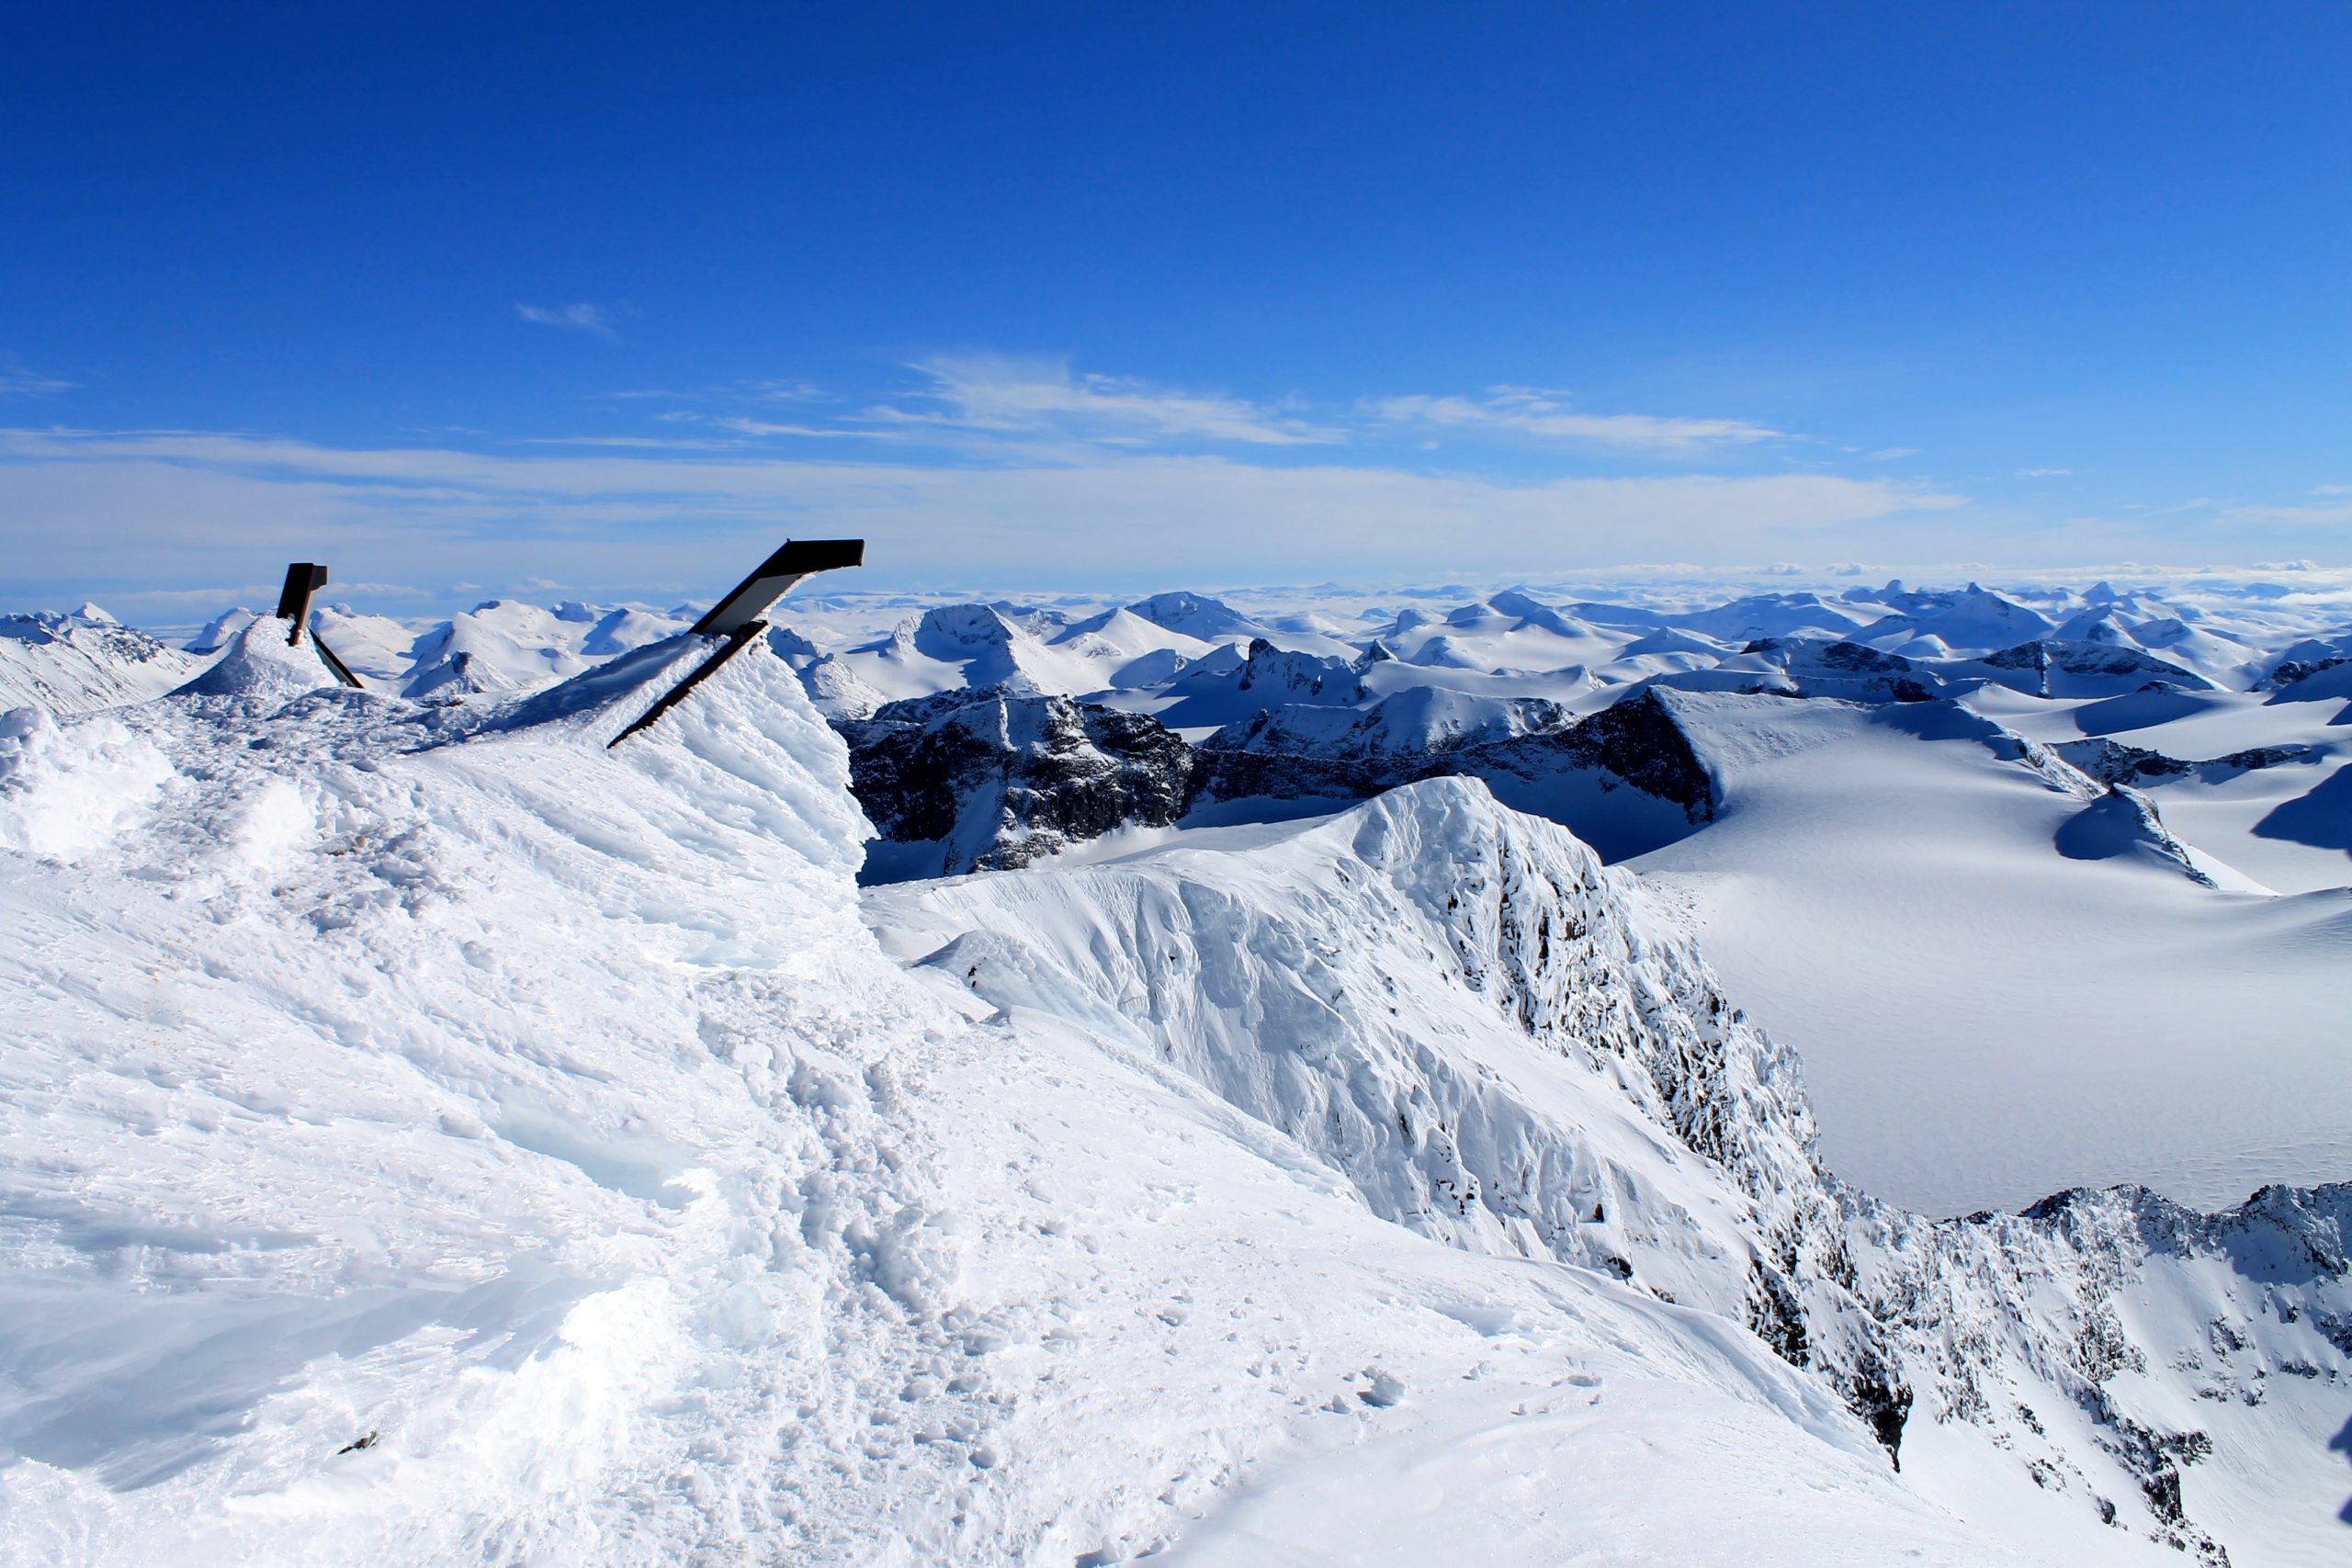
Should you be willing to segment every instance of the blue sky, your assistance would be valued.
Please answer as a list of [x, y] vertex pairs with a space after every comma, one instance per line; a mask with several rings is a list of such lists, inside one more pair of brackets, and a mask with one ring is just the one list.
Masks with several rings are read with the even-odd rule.
[[1543, 575], [1635, 562], [2053, 566], [2351, 559], [2352, 12], [2335, 6], [1567, 6], [45, 7], [16, 17], [0, 75], [0, 599], [161, 604], [273, 581], [286, 558], [315, 555], [393, 611], [511, 591], [674, 595], [792, 533], [868, 536], [868, 585], [1145, 587], [1269, 579]]

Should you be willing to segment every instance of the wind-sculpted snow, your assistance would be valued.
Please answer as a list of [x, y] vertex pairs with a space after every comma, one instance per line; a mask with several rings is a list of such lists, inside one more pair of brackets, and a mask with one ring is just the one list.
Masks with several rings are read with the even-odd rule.
[[[0, 1562], [1035, 1562], [1372, 1561], [1999, 1563], [2325, 1561], [2341, 1552], [2352, 1346], [2345, 1189], [2275, 1190], [2211, 1218], [2136, 1190], [2070, 1193], [2022, 1213], [1933, 1222], [1872, 1201], [1823, 1168], [1796, 1059], [1737, 1009], [1667, 908], [1562, 829], [1497, 801], [1561, 788], [1562, 737], [1595, 725], [1625, 763], [1611, 789], [1702, 827], [1664, 788], [1738, 826], [1757, 767], [1836, 741], [1921, 755], [2032, 825], [2049, 862], [2090, 875], [2052, 836], [2107, 794], [2011, 708], [1645, 693], [1555, 728], [1548, 692], [1469, 683], [1391, 712], [1434, 750], [1525, 751], [1523, 770], [1416, 781], [1323, 821], [1186, 830], [1143, 852], [856, 895], [865, 823], [844, 747], [807, 694], [828, 666], [853, 696], [945, 667], [922, 649], [846, 662], [793, 633], [751, 647], [644, 733], [605, 747], [712, 647], [650, 626], [560, 613], [586, 669], [530, 692], [349, 692], [267, 621], [237, 631], [180, 694], [78, 716], [17, 709], [0, 724]], [[995, 609], [972, 646], [1058, 679], [1178, 659], [1219, 690], [1250, 657], [1157, 646], [1144, 609], [1094, 624]], [[1614, 611], [1502, 595], [1396, 636], [1446, 657], [1595, 641]], [[2166, 688], [2067, 708], [2068, 737], [2301, 719], [2251, 694]], [[990, 756], [1037, 741], [1014, 713], [1063, 715], [1108, 761], [1091, 705], [1044, 692], [1005, 701]], [[1268, 615], [1250, 635], [1300, 638], [1276, 667], [1315, 678], [1332, 635]], [[1824, 604], [1763, 596], [1731, 619], [1818, 626]], [[2164, 741], [2163, 756], [2220, 757], [2274, 743], [2266, 731], [2220, 744]], [[1204, 628], [1220, 608], [1192, 599], [1145, 607]], [[2162, 897], [2261, 900], [2194, 886], [2173, 869]], [[1398, 660], [1366, 660], [1367, 708]], [[1638, 638], [1702, 637], [1648, 616]]]
[[1128, 1035], [1342, 1170], [1374, 1211], [1464, 1247], [1577, 1263], [1752, 1325], [1792, 1361], [1815, 1366], [1895, 1445], [1906, 1399], [1870, 1318], [1853, 1308], [1834, 1193], [1811, 1162], [1813, 1131], [1796, 1066], [1725, 1001], [1687, 944], [1635, 908], [1631, 885], [1562, 831], [1502, 811], [1475, 782], [1447, 779], [1407, 787], [1279, 847], [1245, 855], [1170, 852], [1148, 863], [978, 882], [883, 906], [889, 919], [971, 925], [926, 960], [1001, 1006], [1034, 1007]]
[[978, 1435], [979, 1403], [924, 1370], [962, 1361], [949, 1287], [956, 1267], [922, 1132], [896, 1118], [895, 1046], [955, 1025], [870, 956], [849, 884], [862, 830], [838, 745], [779, 665], [730, 671], [657, 743], [605, 756], [602, 734], [631, 716], [630, 694], [536, 728], [466, 730], [437, 711], [332, 688], [286, 694], [280, 637], [228, 655], [265, 665], [224, 692], [65, 723], [11, 714], [0, 746], [1, 981], [12, 1021], [0, 1070], [0, 1559], [30, 1562], [681, 1561], [786, 1540], [819, 1556], [894, 1527], [949, 1555], [954, 1524], [930, 1504], [970, 1468], [961, 1447], [912, 1442], [911, 1428]]
[[[859, 921], [852, 874], [863, 829], [841, 749], [783, 662], [749, 653], [623, 748], [603, 744], [709, 646], [686, 637], [648, 647], [531, 700], [474, 711], [301, 683], [301, 658], [265, 629], [229, 648], [218, 689], [76, 720], [12, 714], [0, 750], [0, 980], [11, 1019], [0, 1075], [0, 1561], [32, 1562], [1114, 1562], [1188, 1541], [1211, 1556], [1268, 1525], [1263, 1509], [1330, 1488], [1284, 1470], [1441, 1441], [1492, 1495], [1447, 1530], [1515, 1562], [1599, 1540], [1631, 1561], [1856, 1562], [1893, 1540], [1950, 1565], [2027, 1560], [1896, 1485], [1865, 1429], [1738, 1325], [1558, 1264], [1571, 1226], [1623, 1238], [1631, 1267], [1737, 1305], [1732, 1197], [1695, 1162], [1650, 1172], [1636, 1152], [1664, 1137], [1626, 1089], [1589, 1151], [1560, 1145], [1507, 1218], [1464, 1189], [1455, 1223], [1562, 1244], [1522, 1258], [1432, 1246], [1368, 1210], [1303, 1144], [1103, 1037], [1042, 1015], [1012, 1021], [887, 962]], [[1670, 1549], [1638, 1510], [1528, 1510], [1518, 1480], [1587, 1428], [1624, 1441], [1577, 1444], [1575, 1485], [1663, 1499], [1679, 1483], [1655, 1454], [1699, 1441], [1719, 1485], [1679, 1506]], [[1694, 1042], [1667, 995], [1608, 1009], [1635, 1052], [1581, 1070], [1638, 1083], [1642, 1052]], [[1426, 842], [1389, 841], [1383, 864], [1498, 846], [1471, 818]], [[1455, 964], [1433, 858], [1418, 873], [1432, 969]], [[1653, 1239], [1623, 1212], [1667, 1202], [1702, 1218], [1691, 1238]], [[1434, 1098], [1411, 1124], [1415, 1160], [1442, 1160]], [[1438, 1065], [1487, 1038], [1476, 1015], [1425, 1050]], [[1487, 1103], [1476, 1068], [1442, 1074], [1464, 1110]], [[1538, 869], [1600, 897], [1590, 860]], [[1354, 1517], [1393, 1508], [1373, 1461]], [[1594, 1221], [1553, 1197], [1555, 1180], [1611, 1208]], [[1773, 1091], [1738, 1080], [1722, 1114]]]
[[[2323, 1449], [2346, 1383], [2346, 1189], [2266, 1192], [2240, 1212], [2208, 1220], [2141, 1191], [2070, 1195], [2022, 1215], [1931, 1224], [1852, 1192], [1820, 1168], [1798, 1065], [1730, 1004], [1696, 954], [1637, 887], [1556, 828], [1501, 809], [1476, 782], [1446, 779], [1404, 787], [1329, 822], [1221, 849], [1166, 849], [1129, 860], [879, 895], [876, 915], [912, 943], [939, 941], [922, 962], [1014, 1016], [1045, 1012], [1135, 1044], [1312, 1153], [1377, 1213], [1468, 1251], [1558, 1259], [1739, 1323], [1837, 1393], [1891, 1450], [1927, 1463], [1926, 1487], [1962, 1491], [1996, 1454], [2090, 1517], [2220, 1561], [2219, 1540], [2235, 1539], [2244, 1562], [2296, 1560], [2277, 1543], [2327, 1540]], [[2275, 1530], [2240, 1478], [2300, 1448], [2305, 1495]], [[2226, 1340], [2225, 1372], [2180, 1375]], [[2209, 1458], [2226, 1481], [2208, 1490], [2184, 1474]], [[2266, 1386], [2288, 1392], [2277, 1418], [2256, 1417]]]
[[1922, 1410], [1944, 1424], [1984, 1430], [2048, 1492], [2078, 1500], [2208, 1562], [2320, 1562], [2342, 1551], [2344, 1527], [2324, 1503], [2343, 1483], [2335, 1461], [2323, 1457], [2352, 1402], [2352, 1285], [2345, 1253], [2352, 1235], [2352, 1183], [2314, 1189], [2266, 1188], [2229, 1213], [2203, 1216], [2139, 1188], [2060, 1193], [2018, 1215], [1983, 1214], [1927, 1227], [1883, 1210], [1866, 1214], [1853, 1247], [1863, 1292], [1901, 1338]]

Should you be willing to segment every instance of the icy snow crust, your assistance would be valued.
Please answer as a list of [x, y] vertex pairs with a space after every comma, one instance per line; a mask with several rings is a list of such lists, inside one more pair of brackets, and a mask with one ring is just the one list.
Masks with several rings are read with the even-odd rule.
[[710, 646], [680, 637], [642, 647], [532, 699], [439, 707], [330, 687], [266, 625], [232, 644], [208, 689], [85, 718], [0, 720], [0, 1560], [28, 1562], [1117, 1562], [1166, 1547], [1182, 1562], [2167, 1562], [2218, 1538], [2239, 1564], [2314, 1562], [2339, 1549], [2347, 1192], [2272, 1192], [2217, 1221], [2132, 1192], [2076, 1196], [2030, 1216], [1930, 1225], [1868, 1201], [1818, 1169], [1796, 1064], [1731, 1008], [1672, 924], [1561, 829], [1504, 810], [1471, 780], [1417, 784], [1330, 821], [1099, 866], [1005, 874], [876, 896], [870, 935], [853, 883], [865, 826], [846, 790], [846, 756], [787, 665], [753, 649], [627, 746], [604, 744]]

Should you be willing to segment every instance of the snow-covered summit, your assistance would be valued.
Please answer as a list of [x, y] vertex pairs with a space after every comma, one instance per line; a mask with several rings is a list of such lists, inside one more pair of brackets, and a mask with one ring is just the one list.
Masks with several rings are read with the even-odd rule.
[[1047, 1562], [1293, 1555], [1332, 1539], [1328, 1505], [1407, 1560], [1546, 1561], [1590, 1548], [1633, 1562], [2165, 1562], [2213, 1538], [2243, 1563], [2295, 1562], [2335, 1495], [2324, 1444], [2347, 1361], [2341, 1192], [2276, 1193], [2211, 1222], [2120, 1193], [1982, 1222], [1933, 1225], [1852, 1193], [1819, 1167], [1795, 1059], [1737, 1011], [1672, 918], [1560, 828], [1513, 813], [1476, 780], [1422, 782], [1317, 824], [1241, 827], [1099, 866], [1004, 872], [857, 899], [862, 818], [843, 748], [786, 660], [755, 644], [639, 737], [605, 744], [708, 649], [684, 635], [647, 644], [537, 694], [444, 705], [319, 686], [265, 624], [232, 645], [235, 691], [0, 724], [0, 1484], [10, 1554], [40, 1562]]
[[86, 603], [70, 615], [46, 612], [0, 615], [0, 709], [28, 705], [54, 713], [74, 713], [150, 698], [184, 680], [198, 662], [143, 632], [126, 627], [100, 607]]
[[1206, 642], [1244, 641], [1264, 637], [1270, 628], [1259, 622], [1242, 615], [1217, 599], [1185, 592], [1171, 592], [1156, 594], [1125, 606], [1132, 615], [1164, 628]]
[[[1099, 837], [1294, 818], [1431, 775], [1471, 773], [1512, 807], [1564, 824], [1612, 861], [1657, 854], [1753, 1004], [1815, 1061], [1841, 1156], [1889, 1191], [1939, 1211], [2022, 1201], [2085, 1173], [2052, 1160], [2052, 1137], [2025, 1131], [2041, 1108], [2115, 1156], [2094, 1173], [2218, 1204], [2263, 1179], [2326, 1179], [2352, 1136], [2352, 1082], [2299, 1048], [2340, 996], [2324, 897], [2352, 880], [2352, 677], [2342, 585], [2284, 571], [2272, 582], [2117, 574], [2106, 582], [1813, 583], [1776, 571], [1754, 586], [1665, 581], [1272, 591], [963, 602], [944, 594], [793, 595], [768, 636], [816, 705], [876, 762], [856, 776], [889, 842], [870, 862], [937, 873], [1043, 852], [1091, 853]], [[682, 631], [695, 611], [571, 598], [548, 609], [507, 597], [445, 620], [406, 621], [334, 602], [316, 610], [312, 630], [377, 695], [411, 692], [460, 727]], [[1973, 1084], [2018, 1082], [2009, 1043], [2036, 1035], [2030, 994], [2068, 1021], [2070, 1060], [2129, 1039], [2172, 1104], [2212, 1107], [2188, 1075], [2222, 1035], [2318, 1090], [2264, 1109], [2226, 1081], [2217, 1094], [2237, 1111], [2198, 1118], [2150, 1103], [2110, 1115], [2111, 1073], [2038, 1080], [2027, 1114]], [[138, 700], [194, 678], [199, 659], [84, 655], [118, 628], [89, 621], [67, 641], [0, 640], [0, 698], [65, 713]], [[2067, 855], [2060, 831], [2088, 806], [2033, 759], [2078, 756], [2134, 791], [2185, 858]], [[910, 740], [902, 727], [861, 728], [887, 705], [933, 701], [1005, 716]], [[1889, 991], [1948, 998], [1885, 1033]], [[237, 612], [194, 640], [212, 660], [252, 615]], [[953, 818], [963, 852], [909, 832]], [[1159, 821], [1189, 747], [1191, 766], [1175, 822]], [[1696, 752], [1711, 747], [1728, 763], [1713, 781]], [[2087, 943], [2099, 959], [2047, 966]]]
[[[2271, 1293], [2288, 1274], [2224, 1260], [2282, 1251], [2338, 1259], [2352, 1189], [2270, 1196], [2213, 1222], [2143, 1193], [2075, 1194], [2025, 1215], [1930, 1224], [1854, 1193], [1821, 1168], [1797, 1064], [1728, 1002], [1670, 917], [1556, 828], [1508, 812], [1475, 780], [1415, 784], [1319, 825], [1212, 838], [1099, 863], [892, 890], [875, 905], [900, 950], [1011, 1016], [1065, 1019], [1182, 1074], [1340, 1175], [1372, 1212], [1475, 1255], [1554, 1258], [1737, 1322], [1836, 1392], [1861, 1430], [1901, 1450], [1917, 1483], [1963, 1510], [1984, 1504], [2003, 1465], [2023, 1470], [2035, 1496], [2216, 1558], [2217, 1518], [2254, 1525], [2266, 1505], [2194, 1471], [2229, 1442], [2264, 1448], [2292, 1421], [2317, 1438], [2334, 1418], [2319, 1384], [2292, 1383], [2291, 1415], [2200, 1411], [2152, 1370], [2211, 1356], [2207, 1323], [2224, 1323], [2229, 1353], [2199, 1375], [2238, 1391], [2300, 1366], [2333, 1367], [2327, 1331], [2284, 1342], [2272, 1330], [2302, 1309]], [[2031, 1529], [2054, 1541], [2073, 1527], [2064, 1506], [2030, 1507]], [[2341, 1261], [2320, 1264], [2331, 1304], [2346, 1291]], [[2129, 1547], [2086, 1539], [2073, 1551], [2127, 1559]], [[2240, 1562], [2265, 1555], [2256, 1532], [2233, 1536]]]

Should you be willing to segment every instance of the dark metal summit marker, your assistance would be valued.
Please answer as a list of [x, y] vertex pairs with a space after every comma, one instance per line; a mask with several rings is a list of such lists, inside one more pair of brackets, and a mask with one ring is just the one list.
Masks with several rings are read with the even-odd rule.
[[307, 625], [312, 596], [329, 579], [325, 565], [313, 563], [294, 563], [288, 565], [277, 612], [277, 616], [289, 622], [288, 646], [299, 646]]
[[[328, 569], [319, 563], [293, 563], [288, 566], [277, 612], [277, 616], [289, 622], [288, 646], [300, 646], [310, 619], [311, 601], [318, 589], [328, 582]], [[356, 689], [364, 689], [362, 682], [313, 631], [311, 643], [319, 657], [341, 684]]]
[[821, 571], [862, 565], [864, 540], [834, 540], [790, 541], [781, 547], [691, 628], [695, 635], [729, 636], [757, 618], [779, 597], [804, 576]]
[[864, 540], [787, 541], [690, 628], [691, 635], [725, 637], [718, 649], [607, 744], [607, 750], [651, 725], [767, 628], [761, 614], [801, 578], [816, 572], [862, 565]]

